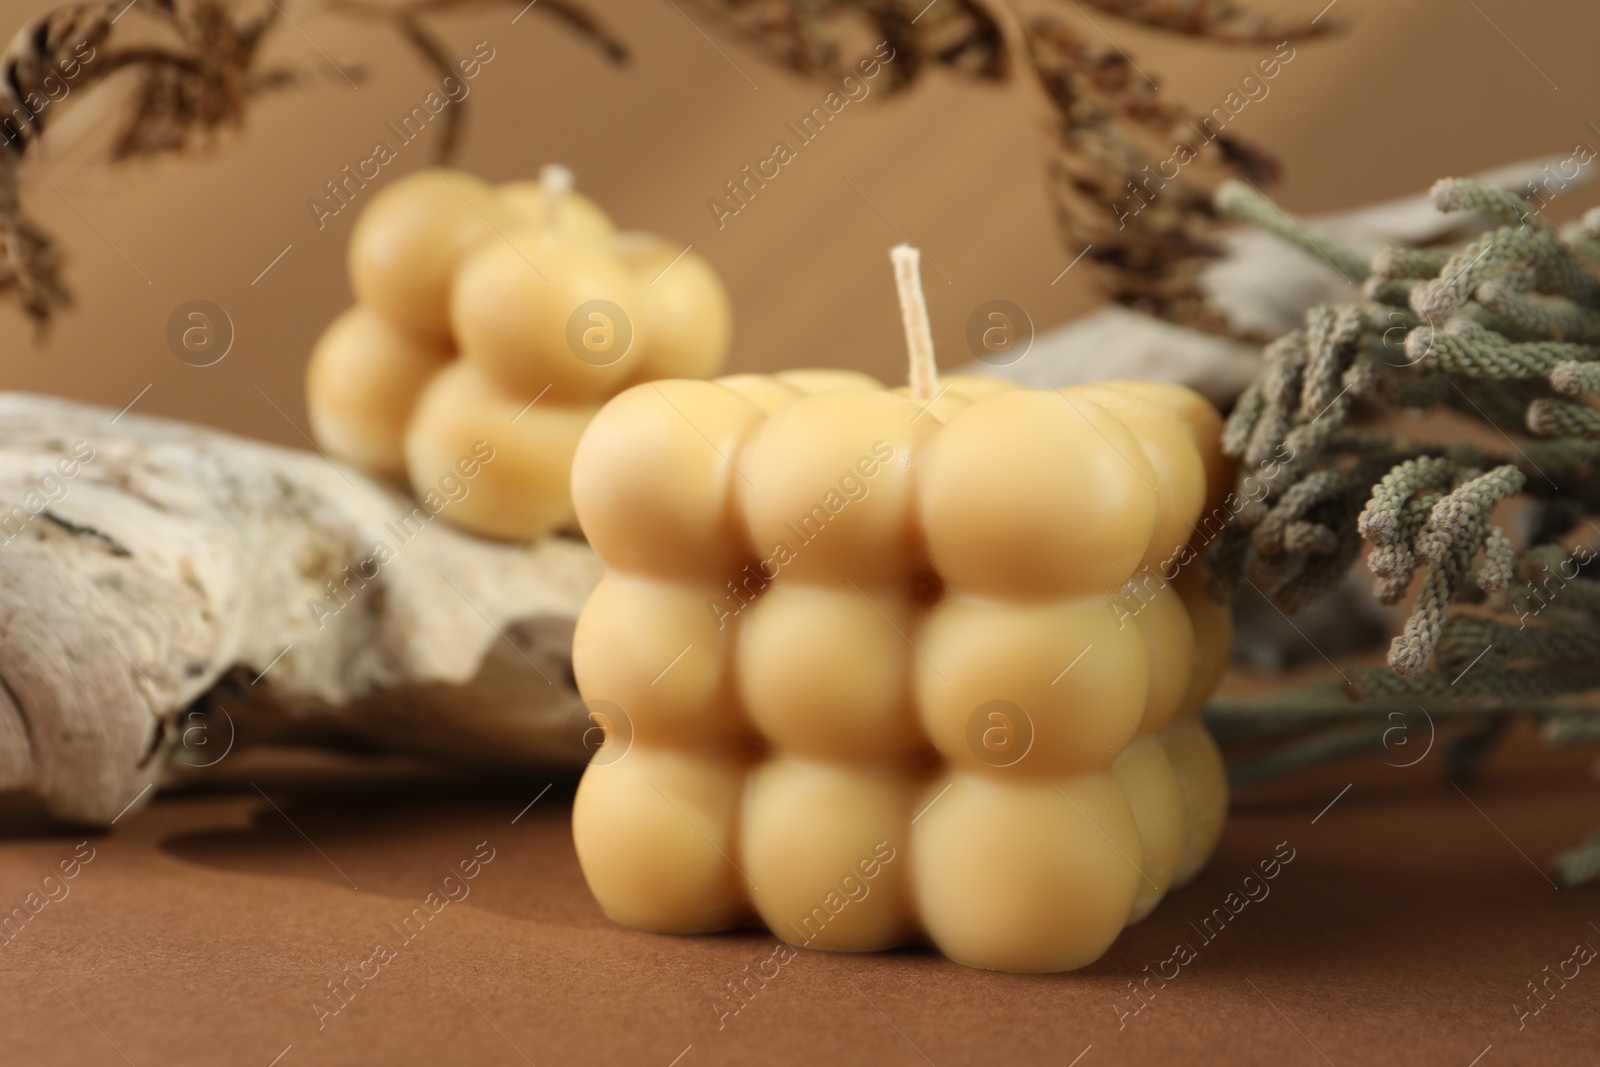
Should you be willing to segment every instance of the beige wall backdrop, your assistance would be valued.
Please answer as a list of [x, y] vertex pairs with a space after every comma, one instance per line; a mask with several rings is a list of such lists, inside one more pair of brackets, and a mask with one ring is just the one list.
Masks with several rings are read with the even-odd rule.
[[[1095, 305], [1087, 269], [1050, 284], [1069, 260], [1048, 221], [1032, 121], [1020, 95], [931, 77], [910, 94], [853, 105], [719, 233], [705, 203], [743, 165], [765, 157], [786, 123], [819, 102], [825, 89], [776, 69], [705, 16], [662, 0], [593, 0], [593, 6], [635, 49], [632, 64], [617, 70], [535, 7], [513, 24], [516, 6], [433, 20], [455, 56], [486, 40], [495, 56], [472, 83], [460, 165], [496, 180], [533, 174], [546, 161], [563, 161], [620, 223], [689, 241], [723, 273], [734, 298], [737, 322], [733, 367], [749, 371], [799, 365], [853, 366], [893, 378], [903, 357], [886, 249], [905, 233], [949, 279], [928, 272], [936, 342], [952, 364], [966, 359], [962, 331], [969, 312], [988, 298], [1013, 299], [1046, 327]], [[142, 393], [135, 411], [187, 418], [267, 439], [303, 445], [302, 365], [319, 330], [351, 299], [342, 264], [353, 211], [318, 227], [306, 202], [347, 163], [355, 163], [435, 82], [390, 32], [317, 16], [278, 30], [274, 54], [313, 67], [327, 57], [367, 71], [357, 90], [323, 64], [326, 81], [260, 101], [244, 131], [204, 157], [111, 169], [96, 162], [92, 134], [116, 100], [84, 94], [28, 172], [23, 189], [33, 211], [62, 239], [78, 301], [42, 343], [9, 306], [0, 310], [0, 387], [62, 394], [120, 408]], [[1594, 0], [1337, 0], [1335, 11], [1355, 21], [1342, 38], [1300, 45], [1295, 59], [1231, 127], [1285, 162], [1280, 200], [1300, 211], [1332, 210], [1423, 189], [1433, 178], [1600, 142], [1600, 66], [1591, 57], [1600, 17]], [[1262, 50], [1214, 46], [1145, 31], [1062, 0], [1059, 12], [1093, 38], [1102, 32], [1179, 97], [1201, 110], [1220, 102]], [[236, 326], [233, 350], [216, 366], [192, 368], [171, 355], [163, 335], [172, 309], [193, 298], [224, 306]], [[380, 182], [426, 164], [430, 145], [421, 141], [403, 148]], [[0, 22], [15, 27], [40, 8], [29, 0], [0, 0]], [[1273, 8], [1313, 15], [1327, 0], [1260, 1]], [[1580, 191], [1554, 213], [1563, 217], [1600, 196]]]

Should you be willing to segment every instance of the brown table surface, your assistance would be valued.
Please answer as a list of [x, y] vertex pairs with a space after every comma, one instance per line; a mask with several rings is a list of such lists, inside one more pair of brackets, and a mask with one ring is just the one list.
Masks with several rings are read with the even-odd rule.
[[[1460, 792], [1445, 779], [1438, 751], [1409, 770], [1352, 760], [1241, 792], [1212, 865], [1085, 971], [1046, 977], [970, 971], [923, 949], [864, 956], [803, 952], [720, 1029], [712, 1004], [726, 981], [771, 955], [772, 937], [753, 931], [713, 937], [666, 937], [613, 926], [586, 893], [569, 836], [572, 778], [467, 781], [392, 763], [268, 751], [234, 754], [205, 786], [161, 797], [102, 835], [39, 830], [15, 814], [0, 852], [0, 911], [16, 907], [84, 840], [95, 855], [0, 951], [5, 1016], [0, 1063], [109, 1065], [405, 1063], [698, 1065], [712, 1063], [1054, 1064], [1155, 1063], [1179, 1054], [1194, 1062], [1482, 1064], [1595, 1062], [1600, 976], [1586, 967], [1520, 1026], [1516, 1006], [1583, 941], [1600, 946], [1600, 891], [1556, 889], [1544, 874], [1549, 858], [1600, 825], [1587, 752], [1549, 750], [1523, 730]], [[405, 946], [394, 927], [483, 842], [494, 851], [462, 901], [448, 904]], [[1209, 943], [1192, 929], [1285, 840], [1295, 859]], [[1128, 985], [1184, 940], [1197, 956], [1121, 1027], [1115, 1005], [1133, 1006]], [[338, 1013], [320, 1019], [314, 1003], [334, 1004], [326, 983], [363, 968], [380, 940], [396, 952]]]

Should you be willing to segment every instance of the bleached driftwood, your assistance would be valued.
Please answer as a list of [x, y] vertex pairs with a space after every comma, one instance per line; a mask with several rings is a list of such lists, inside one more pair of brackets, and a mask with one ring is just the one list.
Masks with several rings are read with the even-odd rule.
[[0, 393], [0, 789], [32, 792], [59, 818], [107, 824], [177, 762], [211, 763], [237, 739], [339, 735], [483, 764], [582, 759], [570, 721], [577, 704], [568, 661], [573, 620], [601, 570], [586, 544], [556, 537], [530, 547], [490, 542], [455, 531], [423, 505], [317, 455], [252, 442], [212, 430], [38, 396]]

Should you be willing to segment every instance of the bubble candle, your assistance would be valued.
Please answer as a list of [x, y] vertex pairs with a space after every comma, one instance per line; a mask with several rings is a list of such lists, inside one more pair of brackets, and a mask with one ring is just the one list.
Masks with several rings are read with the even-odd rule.
[[1219, 416], [1184, 387], [1130, 381], [1034, 392], [991, 378], [937, 376], [914, 248], [893, 252], [911, 358], [910, 386], [892, 391], [849, 371], [814, 371], [651, 382], [627, 390], [601, 408], [576, 448], [572, 493], [580, 525], [609, 569], [578, 620], [572, 657], [579, 687], [608, 733], [579, 786], [572, 819], [577, 853], [590, 889], [613, 920], [643, 929], [689, 933], [760, 922], [789, 943], [839, 950], [874, 950], [925, 939], [962, 964], [1013, 971], [1057, 971], [1086, 965], [1204, 863], [1220, 833], [1227, 800], [1221, 759], [1197, 715], [1227, 660], [1229, 614], [1204, 598], [1189, 541], [1221, 468]]

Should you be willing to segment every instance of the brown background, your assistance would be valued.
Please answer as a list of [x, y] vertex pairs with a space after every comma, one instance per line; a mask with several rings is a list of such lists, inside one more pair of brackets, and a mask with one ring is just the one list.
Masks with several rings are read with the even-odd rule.
[[[571, 781], [561, 781], [517, 824], [511, 820], [548, 780], [467, 784], [403, 767], [232, 755], [209, 790], [164, 798], [93, 840], [97, 857], [0, 957], [0, 1062], [109, 1064], [492, 1063], [802, 1063], [1151, 1063], [1177, 1056], [1228, 1063], [1549, 1063], [1593, 1060], [1600, 978], [1586, 970], [1519, 1033], [1513, 1005], [1582, 939], [1600, 944], [1596, 893], [1552, 889], [1540, 867], [1599, 823], [1586, 753], [1552, 753], [1525, 736], [1461, 794], [1444, 781], [1437, 752], [1408, 772], [1366, 760], [1241, 793], [1216, 863], [1085, 973], [1043, 979], [975, 973], [918, 950], [856, 958], [805, 953], [720, 1034], [708, 1003], [724, 981], [771, 952], [764, 934], [673, 940], [610, 926], [583, 890], [566, 829]], [[692, 241], [726, 276], [738, 309], [737, 368], [849, 364], [892, 376], [902, 352], [884, 249], [900, 238], [848, 178], [951, 278], [929, 283], [938, 345], [960, 358], [966, 314], [984, 299], [1009, 297], [1050, 325], [1094, 304], [1085, 270], [1049, 285], [1069, 259], [1048, 228], [1030, 121], [1015, 94], [930, 81], [911, 97], [850, 109], [722, 234], [712, 228], [704, 200], [821, 97], [707, 25], [725, 60], [674, 6], [654, 0], [599, 0], [598, 7], [638, 51], [632, 67], [616, 72], [535, 11], [511, 26], [513, 7], [449, 23], [455, 55], [486, 39], [498, 53], [474, 84], [462, 164], [498, 180], [561, 159], [621, 222]], [[370, 69], [359, 91], [337, 79], [262, 103], [247, 132], [205, 160], [106, 171], [93, 162], [92, 107], [81, 107], [25, 185], [35, 211], [64, 238], [81, 304], [41, 347], [9, 308], [0, 312], [0, 387], [62, 393], [121, 408], [148, 386], [137, 407], [298, 445], [303, 357], [321, 326], [350, 299], [341, 268], [349, 212], [318, 233], [304, 202], [429, 89], [428, 75], [388, 37], [316, 18], [300, 26], [330, 57]], [[1591, 58], [1600, 12], [1589, 0], [1527, 4], [1498, 0], [1339, 1], [1336, 11], [1361, 17], [1344, 40], [1305, 46], [1236, 127], [1288, 164], [1280, 198], [1299, 211], [1334, 210], [1419, 189], [1436, 177], [1600, 142], [1600, 69]], [[319, 1035], [311, 1003], [483, 839], [498, 850], [466, 901], [447, 912]], [[1111, 1005], [1255, 864], [1285, 839], [1298, 851], [1264, 903], [1253, 905], [1123, 1032]], [[1218, 102], [1257, 55], [1139, 32], [1097, 13], [1094, 22], [1197, 108]], [[238, 327], [235, 348], [218, 366], [195, 370], [168, 353], [162, 331], [174, 306], [197, 297], [223, 304]], [[19, 818], [0, 854], [0, 906], [8, 910], [81, 839]], [[284, 29], [283, 55], [318, 63], [304, 39]], [[424, 162], [422, 144], [407, 147], [386, 178]], [[18, 23], [33, 5], [2, 0], [6, 21]]]
[[[885, 250], [901, 238], [873, 205], [922, 248], [951, 282], [928, 271], [936, 341], [947, 362], [965, 362], [964, 323], [978, 303], [1001, 296], [1024, 306], [1041, 327], [1066, 320], [1095, 301], [1086, 268], [1050, 284], [1071, 259], [1048, 224], [1032, 119], [1018, 92], [975, 88], [934, 75], [913, 95], [852, 105], [722, 232], [715, 230], [705, 202], [744, 165], [765, 157], [786, 122], [819, 103], [825, 89], [776, 70], [696, 12], [686, 16], [660, 0], [597, 0], [594, 5], [635, 48], [635, 62], [617, 71], [536, 8], [512, 25], [516, 3], [505, 8], [437, 22], [456, 57], [486, 39], [497, 53], [473, 84], [461, 165], [495, 179], [530, 175], [549, 160], [563, 161], [620, 222], [691, 242], [721, 270], [736, 300], [735, 367], [853, 366], [896, 377], [904, 353]], [[333, 61], [365, 67], [366, 83], [353, 90], [288, 26], [278, 32], [277, 54], [323, 72], [325, 82], [260, 102], [243, 137], [229, 139], [211, 158], [107, 170], [95, 164], [93, 136], [81, 133], [111, 101], [67, 111], [51, 154], [28, 174], [27, 202], [65, 242], [80, 304], [40, 346], [9, 306], [0, 312], [0, 387], [64, 393], [120, 409], [150, 384], [136, 410], [188, 418], [287, 443], [302, 444], [301, 368], [317, 332], [351, 299], [342, 264], [353, 213], [347, 210], [319, 232], [306, 202], [435, 84], [388, 32], [304, 16], [296, 24]], [[1330, 15], [1360, 16], [1345, 38], [1308, 44], [1229, 128], [1276, 153], [1287, 166], [1279, 196], [1298, 211], [1334, 210], [1420, 190], [1435, 178], [1538, 155], [1566, 155], [1580, 138], [1600, 148], [1600, 69], [1590, 55], [1600, 12], [1589, 0], [1512, 3], [1507, 0], [1339, 0]], [[1093, 39], [1101, 30], [1199, 111], [1215, 106], [1266, 49], [1220, 47], [1138, 30], [1100, 13], [1090, 23], [1065, 0], [1055, 6]], [[166, 348], [164, 325], [176, 305], [198, 297], [223, 305], [237, 326], [235, 347], [219, 365], [198, 370], [181, 363]], [[429, 145], [409, 144], [382, 177], [423, 165]], [[1266, 7], [1312, 14], [1327, 0], [1259, 0]], [[16, 24], [37, 7], [31, 0], [0, 0], [6, 23]], [[258, 283], [250, 284], [285, 246], [293, 247]], [[688, 20], [703, 24], [725, 59]]]

